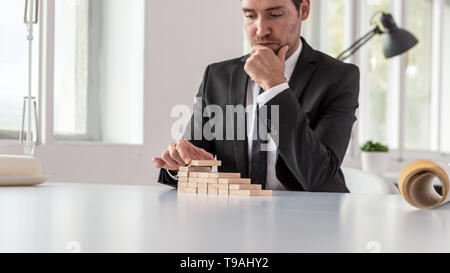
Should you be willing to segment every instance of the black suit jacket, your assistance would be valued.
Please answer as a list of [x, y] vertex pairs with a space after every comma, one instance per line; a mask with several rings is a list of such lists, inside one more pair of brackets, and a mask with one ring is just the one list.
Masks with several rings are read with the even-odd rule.
[[[303, 48], [297, 64], [289, 82], [290, 88], [269, 101], [268, 106], [279, 105], [279, 140], [277, 153], [276, 176], [287, 190], [317, 192], [337, 192], [348, 193], [343, 174], [340, 168], [348, 147], [353, 125], [356, 120], [355, 113], [358, 107], [359, 89], [359, 69], [354, 65], [341, 62], [320, 52], [313, 50], [302, 37]], [[227, 105], [246, 105], [246, 95], [249, 77], [243, 69], [248, 56], [210, 65], [206, 70], [197, 97], [201, 97], [201, 102], [194, 105], [194, 110], [201, 111], [207, 105], [218, 105], [225, 110]], [[239, 172], [244, 177], [249, 177], [249, 165], [247, 147], [247, 140], [189, 140], [195, 145], [217, 156], [217, 160], [222, 160], [221, 172]], [[209, 118], [196, 119], [192, 118], [183, 137], [193, 139], [195, 126], [204, 126]], [[159, 182], [176, 187], [177, 183], [169, 176], [165, 170], [161, 170]]]

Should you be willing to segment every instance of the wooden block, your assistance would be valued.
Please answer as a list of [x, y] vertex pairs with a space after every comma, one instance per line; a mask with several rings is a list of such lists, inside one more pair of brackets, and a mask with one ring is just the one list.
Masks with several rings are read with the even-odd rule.
[[194, 178], [199, 178], [199, 172], [189, 172], [188, 175], [191, 179], [191, 177]]
[[186, 172], [178, 172], [178, 177], [188, 177], [188, 174], [190, 173]]
[[230, 195], [251, 196], [272, 196], [272, 190], [230, 190]]
[[206, 167], [221, 166], [221, 161], [213, 160], [192, 160], [190, 166], [202, 167]]
[[232, 190], [262, 190], [262, 185], [258, 184], [229, 184], [229, 189]]
[[240, 177], [240, 173], [199, 173], [199, 178], [234, 178], [239, 179]]
[[218, 179], [212, 178], [198, 178], [198, 183], [214, 184], [218, 184]]
[[213, 184], [201, 183], [197, 183], [197, 188], [200, 189], [208, 189], [208, 185], [215, 185]]
[[251, 179], [246, 179], [242, 178], [238, 179], [224, 178], [219, 178], [218, 181], [219, 184], [251, 184]]
[[218, 184], [218, 189], [221, 190], [229, 190], [229, 184]]
[[219, 184], [205, 184], [203, 185], [207, 185], [208, 190], [209, 189], [212, 189], [219, 190]]
[[198, 178], [205, 178], [205, 175], [207, 178], [209, 173], [199, 172], [189, 172], [189, 177]]
[[200, 178], [196, 178], [190, 177], [189, 178], [188, 182], [197, 183], [199, 182]]
[[198, 188], [197, 191], [198, 194], [208, 194], [208, 192], [207, 188]]
[[190, 193], [195, 194], [197, 193], [197, 189], [191, 188], [178, 187], [178, 192], [183, 193]]
[[208, 188], [208, 195], [218, 195], [218, 190], [216, 189], [212, 189]]
[[179, 177], [178, 180], [180, 182], [188, 182], [189, 180], [189, 178], [187, 177]]
[[207, 173], [211, 171], [211, 167], [202, 167], [190, 166], [186, 166], [184, 167], [180, 167], [179, 170], [181, 172], [205, 172]]
[[226, 190], [218, 190], [218, 195], [229, 195], [229, 190], [228, 189]]
[[198, 188], [198, 183], [196, 182], [188, 182], [188, 188]]
[[188, 183], [186, 182], [180, 182], [179, 180], [178, 185], [178, 187], [187, 188], [188, 187]]

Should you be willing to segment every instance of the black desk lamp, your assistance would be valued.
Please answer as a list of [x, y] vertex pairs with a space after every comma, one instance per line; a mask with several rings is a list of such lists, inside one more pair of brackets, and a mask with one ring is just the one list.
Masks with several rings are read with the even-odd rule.
[[[340, 54], [336, 59], [343, 61], [354, 55], [357, 51], [374, 37], [378, 35], [386, 34], [384, 40], [384, 54], [386, 58], [391, 58], [403, 54], [419, 43], [418, 39], [413, 34], [406, 30], [399, 28], [396, 24], [392, 15], [390, 14], [379, 11], [372, 16], [371, 20], [371, 24], [376, 24], [376, 27], [371, 31], [355, 42], [351, 47]], [[374, 17], [379, 14], [382, 14], [381, 18], [379, 22], [374, 22]]]

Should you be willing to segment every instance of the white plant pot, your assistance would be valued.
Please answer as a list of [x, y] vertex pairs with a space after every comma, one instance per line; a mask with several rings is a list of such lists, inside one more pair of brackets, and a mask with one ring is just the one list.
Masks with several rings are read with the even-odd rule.
[[362, 167], [363, 171], [371, 173], [378, 175], [383, 175], [387, 170], [389, 162], [389, 154], [386, 152], [362, 152], [361, 155], [361, 159]]

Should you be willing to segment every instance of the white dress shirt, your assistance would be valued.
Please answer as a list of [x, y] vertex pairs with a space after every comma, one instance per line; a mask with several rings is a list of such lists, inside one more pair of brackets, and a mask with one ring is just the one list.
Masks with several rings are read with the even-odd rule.
[[[247, 124], [249, 125], [247, 129], [247, 136], [249, 140], [256, 139], [255, 131], [256, 129], [256, 109], [255, 107], [256, 103], [261, 107], [278, 95], [289, 88], [288, 82], [291, 77], [300, 56], [303, 44], [300, 42], [299, 48], [297, 49], [295, 53], [286, 60], [286, 64], [284, 76], [288, 81], [284, 83], [267, 90], [259, 96], [260, 88], [251, 78], [249, 81], [247, 91]], [[267, 180], [266, 189], [271, 190], [286, 190], [285, 188], [277, 178], [276, 173], [277, 148], [275, 143], [269, 135], [268, 140], [269, 150], [267, 153]], [[248, 149], [249, 165], [251, 165], [252, 141], [248, 141]]]
[[[287, 81], [286, 82], [267, 90], [259, 96], [260, 88], [250, 77], [247, 89], [247, 124], [249, 125], [247, 128], [248, 148], [249, 166], [251, 163], [252, 141], [249, 140], [256, 139], [255, 133], [256, 115], [256, 105], [263, 106], [278, 95], [289, 88], [289, 84], [288, 83], [293, 73], [301, 53], [303, 46], [301, 40], [300, 45], [293, 55], [289, 57], [286, 61], [285, 71], [284, 75]], [[268, 142], [270, 148], [267, 154], [267, 179], [266, 190], [286, 190], [276, 176], [276, 164], [277, 148], [274, 142], [269, 135]], [[177, 177], [168, 172], [168, 173], [172, 178], [177, 180]], [[256, 103], [254, 102], [256, 97]]]

